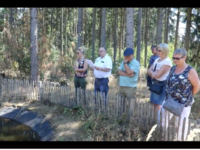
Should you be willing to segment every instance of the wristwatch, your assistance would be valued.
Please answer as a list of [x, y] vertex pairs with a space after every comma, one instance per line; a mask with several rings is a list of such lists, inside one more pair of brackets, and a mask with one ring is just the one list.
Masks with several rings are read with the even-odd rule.
[[127, 62], [124, 62], [124, 64], [127, 64]]

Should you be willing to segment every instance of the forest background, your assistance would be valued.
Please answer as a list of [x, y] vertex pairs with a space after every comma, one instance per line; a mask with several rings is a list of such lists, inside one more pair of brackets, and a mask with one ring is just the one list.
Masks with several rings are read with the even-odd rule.
[[[171, 59], [173, 51], [179, 47], [184, 47], [188, 53], [187, 63], [191, 65], [200, 73], [200, 61], [198, 61], [200, 54], [200, 8], [192, 7], [177, 8], [173, 7], [159, 8], [160, 7], [132, 8], [122, 7], [118, 8], [102, 7], [90, 7], [79, 8], [75, 7], [27, 8], [11, 7], [7, 8], [0, 8], [0, 72], [2, 76], [10, 78], [24, 79], [58, 82], [62, 85], [73, 85], [74, 72], [72, 67], [75, 59], [76, 48], [83, 46], [87, 48], [85, 56], [93, 61], [98, 57], [98, 50], [100, 46], [106, 47], [109, 55], [111, 56], [113, 63], [112, 75], [114, 76], [114, 84], [110, 88], [109, 93], [116, 92], [117, 69], [123, 58], [123, 51], [128, 47], [134, 48], [134, 57], [140, 62], [142, 79], [144, 79], [138, 86], [137, 98], [146, 99], [149, 103], [149, 92], [146, 86], [145, 76], [143, 70], [147, 69], [149, 59], [152, 54], [150, 49], [151, 45], [156, 45], [163, 42], [169, 44], [170, 50], [169, 58]], [[108, 119], [103, 116], [96, 117], [94, 114], [88, 115], [84, 110], [80, 109], [80, 115], [75, 115], [72, 110], [60, 106], [49, 104], [44, 101], [43, 103], [29, 100], [8, 100], [1, 100], [1, 106], [12, 105], [22, 106], [36, 112], [47, 115], [45, 119], [50, 120], [55, 128], [55, 141], [74, 141], [111, 140], [111, 137], [115, 137], [112, 140], [145, 140], [148, 133], [146, 130], [142, 135], [139, 131], [142, 127], [127, 128], [122, 125], [115, 122], [114, 118]], [[196, 95], [195, 102], [192, 111], [195, 122], [199, 117], [199, 95]], [[93, 76], [90, 70], [88, 76]], [[128, 136], [131, 132], [132, 138]]]
[[[98, 48], [101, 46], [106, 46], [109, 55], [112, 57], [114, 67], [111, 73], [115, 74], [120, 63], [123, 57], [123, 52], [126, 47], [132, 47], [135, 52], [135, 57], [140, 63], [142, 67], [147, 68], [149, 58], [152, 54], [149, 49], [152, 44], [156, 45], [162, 42], [168, 43], [170, 47], [170, 60], [174, 49], [178, 47], [185, 47], [188, 52], [188, 62], [199, 71], [198, 67], [200, 62], [198, 61], [200, 48], [199, 40], [200, 36], [200, 25], [199, 8], [173, 8], [169, 7], [163, 8], [122, 8], [100, 8], [96, 7], [92, 8], [77, 8], [73, 7], [53, 8], [19, 8], [1, 8], [0, 11], [0, 57], [1, 71], [8, 76], [19, 78], [28, 78], [36, 80], [43, 80], [60, 81], [59, 74], [72, 82], [74, 71], [73, 73], [72, 65], [75, 58], [75, 51], [77, 47], [84, 46], [87, 48], [85, 56], [94, 61], [98, 56]], [[180, 24], [185, 25], [185, 29], [180, 29]]]

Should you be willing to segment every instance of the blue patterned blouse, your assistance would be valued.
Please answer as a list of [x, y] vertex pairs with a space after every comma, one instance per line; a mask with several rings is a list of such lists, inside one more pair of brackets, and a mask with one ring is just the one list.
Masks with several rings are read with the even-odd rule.
[[[173, 66], [170, 71], [168, 78], [167, 76], [166, 93], [166, 97], [168, 93], [169, 94], [170, 94], [172, 98], [176, 101], [179, 101], [179, 103], [185, 104], [185, 107], [190, 106], [192, 105], [193, 101], [193, 94], [191, 97], [190, 94], [192, 91], [192, 85], [190, 81], [188, 79], [188, 75], [191, 68], [192, 70], [192, 67], [188, 65], [188, 66], [182, 73], [178, 74], [177, 75], [174, 71], [176, 66]], [[174, 73], [171, 73], [172, 72]]]

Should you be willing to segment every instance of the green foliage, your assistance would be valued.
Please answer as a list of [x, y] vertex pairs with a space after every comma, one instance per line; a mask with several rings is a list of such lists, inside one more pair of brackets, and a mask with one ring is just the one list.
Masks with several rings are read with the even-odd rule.
[[51, 63], [55, 63], [59, 58], [60, 54], [58, 49], [55, 45], [51, 45], [51, 50], [50, 48], [51, 51], [51, 55], [50, 53], [49, 59], [53, 62]]
[[61, 70], [63, 74], [64, 73], [67, 77], [68, 79], [72, 80], [73, 78], [74, 73], [73, 64], [73, 58], [70, 58], [72, 57], [65, 55], [67, 56], [61, 56], [58, 64], [60, 65], [58, 66]]
[[84, 114], [84, 109], [82, 107], [78, 106], [73, 106], [75, 107], [69, 108], [65, 107], [63, 113], [63, 114], [68, 116], [71, 117], [75, 118], [81, 120], [79, 119], [83, 118]]
[[113, 63], [113, 67], [112, 72], [114, 74], [118, 74], [118, 69], [120, 65], [123, 60], [123, 58], [121, 58], [117, 60], [115, 61], [117, 62]]
[[17, 61], [19, 65], [19, 69], [21, 72], [21, 76], [24, 77], [28, 75], [30, 75], [30, 69], [31, 71], [30, 65], [30, 60], [31, 62], [30, 58], [30, 55], [26, 55], [28, 54], [24, 55], [25, 56], [20, 59], [18, 56]]

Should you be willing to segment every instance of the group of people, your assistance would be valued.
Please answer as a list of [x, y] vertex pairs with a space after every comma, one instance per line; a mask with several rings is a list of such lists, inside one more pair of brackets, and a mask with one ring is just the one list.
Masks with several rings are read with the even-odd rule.
[[[161, 43], [157, 45], [152, 45], [151, 49], [153, 54], [150, 58], [147, 73], [147, 86], [151, 87], [152, 80], [156, 80], [164, 85], [161, 92], [159, 94], [152, 91], [150, 91], [150, 100], [154, 107], [154, 118], [156, 122], [160, 116], [160, 112], [162, 112], [162, 121], [161, 125], [167, 128], [168, 124], [168, 120], [165, 121], [165, 112], [170, 114], [170, 120], [173, 115], [172, 113], [168, 112], [162, 107], [165, 102], [167, 95], [169, 95], [176, 101], [180, 102], [178, 103], [186, 104], [180, 117], [181, 119], [179, 126], [178, 138], [181, 142], [183, 121], [185, 117], [186, 119], [184, 139], [186, 141], [186, 137], [188, 128], [188, 120], [193, 102], [194, 102], [194, 95], [199, 91], [200, 87], [200, 81], [197, 73], [195, 69], [191, 66], [186, 63], [187, 55], [187, 51], [183, 48], [179, 48], [174, 50], [172, 59], [173, 63], [169, 57], [169, 45], [166, 43]], [[126, 48], [123, 53], [124, 57], [118, 69], [119, 81], [119, 88], [118, 95], [128, 98], [129, 103], [130, 107], [129, 113], [127, 119], [129, 120], [132, 112], [134, 108], [134, 104], [136, 99], [136, 93], [138, 81], [140, 70], [140, 64], [134, 57], [134, 50], [131, 48]], [[112, 68], [113, 66], [111, 57], [107, 53], [106, 47], [99, 47], [99, 57], [95, 60], [94, 64], [94, 68], [89, 67], [93, 72], [95, 79], [94, 87], [94, 91], [95, 97], [98, 93], [101, 93], [105, 100], [105, 105], [107, 105], [107, 96], [109, 89], [108, 82], [109, 84], [109, 77], [111, 74]], [[80, 87], [85, 90], [86, 86], [86, 79], [88, 64], [84, 55], [84, 48], [81, 47], [76, 50], [78, 67], [74, 67], [75, 72], [74, 83], [76, 89]], [[189, 96], [191, 92], [193, 96]]]
[[[147, 72], [148, 76], [147, 85], [148, 86], [152, 85], [150, 80], [156, 80], [159, 82], [163, 82], [164, 86], [160, 94], [151, 91], [150, 100], [154, 106], [154, 118], [159, 120], [160, 116], [160, 112], [162, 112], [162, 120], [161, 125], [167, 129], [169, 120], [172, 118], [173, 114], [163, 108], [166, 98], [169, 94], [175, 101], [184, 105], [183, 111], [179, 117], [175, 116], [176, 120], [175, 125], [179, 127], [177, 135], [178, 135], [178, 141], [182, 141], [182, 134], [183, 122], [184, 118], [186, 119], [185, 124], [183, 139], [184, 142], [187, 138], [188, 126], [188, 121], [191, 110], [191, 107], [194, 101], [194, 95], [199, 91], [200, 87], [200, 83], [198, 75], [194, 68], [192, 66], [188, 65], [186, 61], [187, 57], [187, 51], [183, 48], [178, 48], [174, 50], [172, 59], [174, 64], [174, 66], [168, 56], [169, 52], [169, 47], [167, 43], [162, 43], [158, 45], [151, 47], [153, 55], [150, 60], [150, 65]], [[165, 117], [165, 113], [169, 113], [169, 118], [168, 121]], [[180, 122], [178, 125], [179, 118], [180, 116]]]
[[[119, 78], [119, 94], [122, 96], [130, 97], [131, 98], [136, 99], [136, 90], [138, 78], [139, 74], [140, 66], [139, 62], [135, 59], [134, 58], [134, 50], [131, 48], [127, 48], [124, 52], [124, 58], [119, 67], [119, 72], [118, 70]], [[107, 105], [107, 96], [109, 89], [109, 77], [111, 74], [112, 68], [113, 66], [111, 57], [107, 54], [107, 49], [104, 47], [100, 47], [99, 50], [99, 57], [95, 60], [94, 64], [94, 68], [90, 67], [90, 70], [92, 70], [95, 78], [94, 86], [94, 90], [95, 98], [99, 92], [100, 93], [101, 93], [105, 101], [104, 105]], [[75, 77], [74, 78], [74, 85], [76, 90], [80, 87], [81, 89], [85, 89], [87, 83], [86, 79], [88, 64], [85, 57], [84, 56], [85, 48], [83, 47], [79, 47], [76, 51], [77, 58], [75, 63], [74, 64]]]
[[[109, 84], [109, 76], [111, 75], [112, 65], [112, 61], [111, 57], [107, 54], [107, 51], [105, 47], [100, 47], [99, 50], [99, 57], [95, 60], [94, 64], [94, 68], [90, 67], [90, 70], [92, 70], [95, 77], [94, 87], [94, 91], [95, 97], [96, 99], [97, 94], [100, 93], [101, 93], [103, 98], [104, 98], [105, 105], [107, 105], [107, 96], [109, 89], [108, 82]], [[87, 60], [84, 56], [85, 49], [84, 47], [80, 47], [76, 50], [77, 58], [77, 59], [74, 65], [75, 76], [74, 79], [74, 84], [76, 91], [79, 87], [82, 89], [86, 89], [86, 85], [87, 83], [86, 78], [85, 78], [87, 74], [88, 64], [86, 60]], [[79, 65], [76, 65], [77, 64]]]

